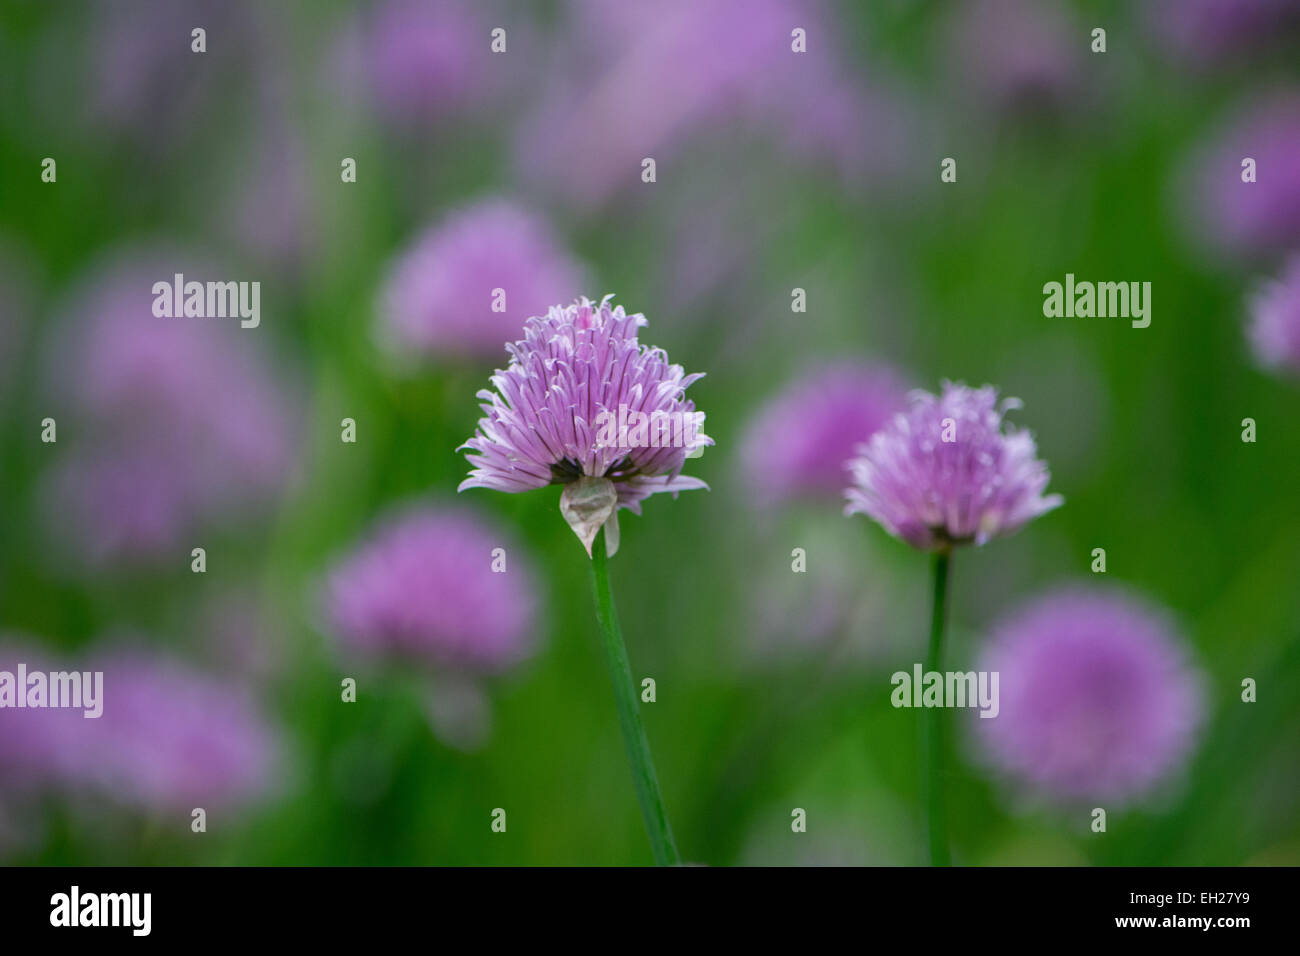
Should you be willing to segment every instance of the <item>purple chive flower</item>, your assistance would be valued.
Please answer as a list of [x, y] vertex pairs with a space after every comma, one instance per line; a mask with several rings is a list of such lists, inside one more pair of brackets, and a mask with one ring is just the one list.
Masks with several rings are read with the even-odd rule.
[[[642, 158], [654, 157], [661, 167], [694, 138], [732, 125], [753, 129], [800, 159], [828, 160], [849, 180], [881, 158], [892, 165], [900, 151], [894, 132], [899, 120], [888, 98], [866, 92], [838, 51], [838, 28], [820, 4], [796, 0], [665, 0], [650, 6], [603, 0], [586, 0], [572, 5], [569, 46], [550, 74], [558, 79], [523, 123], [516, 144], [517, 165], [523, 175], [537, 177], [557, 187], [574, 202], [594, 206], [639, 182]], [[795, 27], [806, 31], [808, 53], [791, 50]], [[590, 130], [609, 131], [610, 135], [590, 136]], [[582, 141], [580, 151], [563, 144]], [[674, 64], [670, 76], [662, 70], [666, 63]]]
[[483, 413], [474, 435], [463, 446], [472, 471], [458, 490], [479, 486], [514, 493], [561, 483], [560, 511], [589, 555], [597, 618], [619, 714], [619, 724], [656, 865], [673, 865], [680, 861], [644, 731], [610, 585], [607, 560], [618, 548], [617, 510], [626, 507], [639, 514], [641, 501], [652, 493], [707, 488], [702, 481], [680, 475], [685, 460], [713, 442], [698, 430], [704, 419], [684, 392], [701, 374], [686, 375], [681, 366], [669, 364], [665, 351], [639, 344], [637, 330], [647, 322], [642, 314], [628, 314], [607, 296], [598, 305], [583, 297], [568, 306], [552, 306], [547, 315], [528, 318], [523, 338], [506, 346], [512, 361], [490, 379], [496, 391], [480, 390]]
[[[461, 511], [418, 505], [382, 522], [355, 551], [341, 561], [327, 578], [324, 601], [327, 618], [346, 650], [365, 656], [418, 662], [439, 670], [469, 675], [498, 673], [524, 660], [536, 645], [536, 597], [531, 568], [514, 543], [476, 517]], [[505, 572], [493, 571], [497, 548], [504, 549]]]
[[238, 318], [155, 317], [153, 283], [171, 282], [176, 271], [197, 282], [225, 276], [186, 256], [128, 252], [92, 274], [65, 309], [66, 319], [50, 344], [46, 377], [55, 400], [76, 424], [75, 433], [94, 436], [94, 442], [83, 441], [58, 463], [49, 489], [59, 521], [105, 559], [134, 556], [136, 544], [145, 555], [167, 549], [196, 524], [241, 516], [273, 501], [293, 477], [296, 400], [283, 372], [276, 373], [258, 348], [261, 330], [241, 329]]
[[[1300, 151], [1300, 91], [1292, 89], [1273, 93], [1253, 102], [1229, 122], [1193, 160], [1188, 181], [1195, 227], [1217, 247], [1244, 254], [1290, 248], [1300, 245], [1300, 164], [1294, 159]], [[1243, 161], [1249, 158], [1255, 160], [1255, 182], [1243, 182]]]
[[1059, 7], [1029, 0], [972, 0], [959, 6], [947, 27], [950, 53], [963, 85], [996, 111], [1009, 114], [1029, 114], [1055, 110], [1069, 103], [1080, 90], [1081, 49], [1086, 49], [1087, 32], [1078, 28]]
[[367, 102], [389, 126], [419, 134], [438, 121], [466, 112], [492, 92], [499, 65], [490, 61], [490, 23], [483, 18], [481, 4], [467, 0], [443, 0], [433, 3], [416, 0], [382, 0], [357, 18], [341, 35], [338, 51], [339, 78], [345, 88], [363, 88]]
[[1267, 282], [1251, 300], [1249, 337], [1258, 362], [1265, 367], [1300, 375], [1300, 254], [1296, 254], [1288, 261], [1279, 279]]
[[840, 494], [846, 479], [846, 463], [860, 443], [865, 442], [904, 405], [905, 389], [899, 376], [890, 368], [853, 362], [839, 362], [820, 367], [798, 379], [760, 409], [748, 427], [740, 453], [744, 473], [758, 502], [766, 507], [804, 495], [819, 496]]
[[137, 651], [119, 651], [86, 660], [67, 660], [36, 652], [26, 643], [6, 642], [0, 653], [0, 669], [13, 672], [20, 661], [31, 671], [103, 671], [101, 716], [87, 719], [79, 709], [0, 709], [0, 776], [6, 793], [35, 787], [72, 795], [106, 796], [127, 808], [185, 813], [194, 807], [223, 808], [248, 802], [268, 791], [279, 752], [277, 737], [248, 697], [179, 663]]
[[1179, 640], [1163, 614], [1135, 598], [1086, 590], [1062, 590], [1047, 595], [1018, 610], [996, 628], [979, 668], [999, 675], [999, 712], [995, 718], [976, 720], [977, 729], [993, 763], [1022, 784], [1056, 801], [1097, 800], [1119, 805], [1146, 795], [1179, 768], [1193, 748], [1203, 709], [1200, 675], [1188, 664]]
[[277, 736], [248, 695], [181, 663], [136, 650], [114, 652], [86, 662], [83, 669], [103, 672], [104, 709], [101, 717], [82, 721], [75, 783], [124, 806], [146, 811], [187, 812], [195, 807], [226, 809], [251, 803], [267, 794], [273, 787], [281, 756]]
[[974, 389], [945, 381], [940, 397], [918, 390], [910, 395], [910, 407], [858, 448], [859, 456], [851, 462], [853, 485], [846, 490], [846, 514], [863, 513], [880, 523], [889, 533], [924, 550], [941, 550], [963, 542], [982, 545], [993, 537], [1010, 535], [1030, 520], [1064, 503], [1060, 495], [1043, 496], [1050, 477], [1046, 464], [1037, 458], [1033, 436], [1004, 422], [1005, 412], [1020, 407], [1016, 399], [999, 400], [995, 387]]
[[381, 293], [381, 336], [399, 353], [411, 351], [425, 355], [447, 354], [480, 358], [498, 356], [502, 343], [518, 337], [528, 316], [535, 315], [583, 285], [583, 269], [563, 248], [543, 219], [503, 199], [490, 199], [460, 210], [421, 235], [410, 248], [398, 258]]
[[[70, 750], [76, 739], [77, 723], [83, 720], [81, 712], [64, 709], [39, 709], [17, 708], [7, 703], [0, 711], [0, 803], [28, 798], [45, 788], [58, 785], [71, 765]], [[16, 675], [19, 664], [23, 664], [29, 673], [63, 669], [63, 665], [52, 663], [55, 658], [26, 637], [7, 634], [0, 637], [0, 670]], [[15, 688], [21, 694], [25, 688]]]
[[[627, 314], [607, 296], [597, 305], [584, 297], [569, 306], [552, 306], [547, 315], [529, 318], [523, 339], [506, 346], [512, 361], [490, 379], [497, 391], [480, 390], [484, 414], [473, 437], [464, 444], [472, 471], [458, 489], [480, 487], [516, 493], [555, 484], [566, 485], [560, 508], [590, 554], [593, 540], [604, 525], [609, 555], [617, 550], [617, 509], [627, 508], [640, 515], [640, 502], [655, 492], [677, 492], [708, 487], [701, 480], [680, 475], [686, 459], [714, 442], [697, 429], [705, 418], [683, 392], [704, 373], [686, 374], [681, 366], [669, 363], [665, 351], [640, 344], [636, 331], [648, 322], [642, 314]], [[639, 428], [634, 412], [648, 426]]]
[[56, 464], [45, 491], [45, 511], [50, 524], [57, 528], [66, 545], [77, 552], [89, 567], [108, 567], [120, 560], [145, 563], [172, 560], [189, 549], [182, 549], [186, 532], [193, 526], [194, 516], [204, 505], [194, 497], [195, 479], [188, 460], [181, 460], [164, 444], [135, 440], [108, 447], [75, 447]]
[[293, 395], [284, 370], [273, 366], [260, 349], [259, 330], [242, 329], [238, 318], [155, 317], [153, 283], [170, 281], [180, 271], [187, 281], [227, 280], [228, 274], [181, 254], [134, 252], [123, 254], [86, 280], [66, 311], [67, 321], [51, 352], [49, 374], [54, 388], [81, 418], [106, 426], [139, 423], [147, 434], [190, 435], [192, 452], [221, 467], [217, 471], [234, 477], [229, 485], [263, 495], [282, 487], [292, 464]]

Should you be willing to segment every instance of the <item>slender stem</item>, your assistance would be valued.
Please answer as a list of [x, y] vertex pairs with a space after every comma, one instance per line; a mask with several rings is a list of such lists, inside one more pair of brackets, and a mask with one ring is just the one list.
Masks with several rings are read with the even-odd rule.
[[[922, 751], [926, 765], [924, 790], [927, 807], [930, 860], [932, 866], [948, 866], [951, 862], [948, 846], [946, 812], [943, 790], [943, 707], [931, 707], [923, 709], [922, 736]], [[931, 626], [925, 674], [940, 671], [942, 644], [945, 624], [950, 553], [946, 550], [936, 552], [933, 557], [933, 597]]]
[[609, 581], [604, 531], [603, 527], [593, 542], [592, 572], [598, 622], [600, 626], [621, 729], [634, 783], [656, 865], [679, 864], [680, 859], [667, 817], [648, 742], [640, 716], [636, 691]]

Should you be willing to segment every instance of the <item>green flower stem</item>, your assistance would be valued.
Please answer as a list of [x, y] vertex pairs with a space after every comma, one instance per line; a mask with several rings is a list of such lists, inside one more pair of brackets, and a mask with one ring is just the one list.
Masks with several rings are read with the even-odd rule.
[[[946, 813], [943, 790], [943, 707], [924, 708], [922, 719], [922, 754], [926, 765], [924, 790], [928, 820], [930, 861], [932, 866], [949, 866], [951, 862], [948, 844]], [[950, 554], [947, 550], [936, 551], [933, 557], [933, 594], [932, 617], [925, 674], [940, 671], [942, 644], [945, 624]]]
[[681, 863], [667, 817], [648, 742], [640, 716], [636, 691], [609, 581], [604, 529], [602, 527], [593, 543], [591, 565], [598, 623], [601, 631], [621, 729], [636, 791], [656, 865], [671, 865]]

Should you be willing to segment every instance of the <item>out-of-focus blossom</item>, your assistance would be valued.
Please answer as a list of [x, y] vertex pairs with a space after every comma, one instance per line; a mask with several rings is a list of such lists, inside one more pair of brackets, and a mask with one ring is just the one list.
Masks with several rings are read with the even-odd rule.
[[440, 120], [463, 113], [481, 103], [493, 93], [508, 62], [505, 56], [493, 57], [490, 46], [492, 24], [485, 19], [482, 4], [468, 0], [384, 0], [362, 12], [342, 34], [338, 54], [343, 85], [362, 87], [366, 103], [393, 127], [419, 133]]
[[[0, 803], [21, 801], [45, 788], [62, 782], [71, 766], [70, 755], [77, 728], [74, 722], [83, 720], [81, 710], [16, 707], [14, 701], [7, 701], [0, 711]], [[4, 634], [0, 639], [0, 670], [16, 677], [20, 664], [24, 665], [28, 674], [61, 669], [62, 665], [52, 666], [53, 656], [26, 637]], [[11, 692], [25, 695], [26, 688], [14, 686]]]
[[179, 559], [188, 549], [181, 548], [186, 531], [193, 526], [194, 516], [206, 506], [197, 494], [201, 479], [192, 473], [192, 461], [155, 442], [133, 440], [123, 443], [97, 447], [75, 446], [57, 462], [47, 480], [45, 506], [49, 523], [59, 529], [65, 545], [77, 552], [90, 567], [106, 567], [122, 557], [138, 562]]
[[1012, 534], [1030, 520], [1064, 503], [1061, 495], [1043, 495], [1050, 478], [1046, 464], [1037, 458], [1033, 436], [1004, 422], [1005, 413], [1020, 406], [1015, 399], [998, 400], [997, 390], [990, 386], [974, 389], [945, 381], [940, 397], [918, 390], [911, 393], [910, 408], [874, 434], [851, 463], [853, 483], [847, 490], [846, 514], [863, 513], [880, 523], [888, 532], [922, 549], [941, 549], [963, 543], [985, 544], [990, 538]]
[[995, 718], [975, 720], [993, 764], [1034, 793], [1062, 803], [1097, 800], [1118, 806], [1144, 797], [1181, 767], [1194, 745], [1204, 709], [1200, 678], [1187, 660], [1178, 637], [1162, 613], [1135, 598], [1085, 590], [1063, 590], [1038, 598], [997, 626], [980, 663], [980, 670], [999, 674], [999, 712]]
[[86, 721], [78, 737], [76, 783], [125, 807], [163, 813], [188, 812], [195, 807], [226, 809], [251, 803], [273, 791], [282, 762], [280, 742], [251, 697], [226, 683], [206, 676], [179, 662], [135, 650], [114, 652], [88, 661], [84, 669], [103, 672], [103, 715]]
[[1144, 6], [1150, 31], [1154, 38], [1172, 53], [1192, 66], [1212, 64], [1266, 47], [1300, 28], [1300, 2], [1296, 0], [1155, 0]]
[[[570, 201], [594, 206], [640, 181], [642, 159], [653, 156], [661, 170], [689, 139], [728, 125], [753, 128], [801, 160], [827, 160], [849, 179], [881, 160], [891, 164], [897, 151], [900, 119], [888, 110], [888, 97], [865, 89], [839, 56], [837, 31], [820, 4], [782, 0], [678, 0], [642, 5], [605, 0], [585, 0], [571, 4], [570, 46], [546, 74], [559, 78], [522, 126], [516, 144], [516, 163], [522, 175], [556, 186]], [[793, 51], [795, 29], [806, 31], [807, 53]]]
[[20, 642], [6, 641], [0, 652], [0, 669], [13, 673], [21, 661], [29, 672], [73, 671], [103, 675], [97, 717], [84, 717], [85, 708], [0, 708], [0, 775], [6, 795], [24, 787], [76, 797], [107, 798], [113, 805], [144, 812], [189, 812], [193, 807], [228, 808], [250, 802], [270, 792], [279, 763], [280, 745], [275, 732], [249, 697], [180, 663], [139, 650], [111, 652], [81, 660], [55, 658]]
[[[472, 470], [459, 489], [478, 487], [510, 492], [526, 491], [552, 484], [566, 485], [560, 508], [589, 552], [599, 528], [604, 525], [609, 555], [617, 549], [617, 509], [627, 508], [639, 515], [641, 501], [653, 493], [708, 488], [701, 480], [680, 475], [687, 457], [713, 442], [698, 429], [704, 417], [683, 394], [704, 373], [686, 374], [680, 365], [670, 364], [665, 351], [640, 344], [637, 330], [648, 323], [644, 316], [610, 304], [610, 296], [595, 304], [584, 297], [569, 306], [553, 306], [546, 316], [529, 318], [523, 339], [508, 345], [511, 364], [491, 378], [496, 391], [481, 390], [483, 416], [473, 437], [464, 445]], [[632, 413], [642, 416], [646, 426], [638, 428]]]
[[819, 367], [798, 379], [760, 408], [747, 428], [740, 454], [744, 476], [760, 505], [769, 506], [800, 496], [839, 496], [848, 478], [847, 464], [858, 445], [865, 442], [903, 407], [906, 391], [899, 376], [888, 367], [852, 362], [841, 362]]
[[1300, 375], [1300, 253], [1290, 259], [1279, 278], [1268, 282], [1257, 292], [1251, 302], [1249, 336], [1257, 361], [1266, 368]]
[[584, 285], [584, 270], [563, 248], [544, 219], [504, 199], [489, 199], [459, 210], [422, 234], [396, 261], [380, 295], [381, 335], [395, 354], [449, 355], [491, 359], [500, 356], [504, 344], [521, 336], [526, 318], [543, 313], [554, 301], [562, 301]]
[[324, 601], [328, 621], [346, 651], [373, 658], [418, 662], [437, 670], [474, 675], [502, 672], [526, 658], [536, 646], [536, 598], [532, 569], [514, 543], [480, 519], [464, 511], [419, 505], [385, 520], [329, 574]]
[[186, 253], [127, 253], [88, 276], [74, 295], [50, 359], [52, 386], [71, 402], [78, 414], [100, 424], [147, 421], [155, 434], [155, 425], [170, 423], [219, 451], [228, 471], [251, 485], [274, 486], [282, 482], [290, 457], [290, 410], [286, 406], [284, 370], [274, 368], [259, 348], [258, 331], [241, 328], [239, 318], [160, 317], [153, 314], [155, 282], [171, 283], [175, 273], [182, 273], [187, 281], [232, 280], [209, 263], [199, 263]]
[[970, 92], [994, 111], [1014, 115], [1038, 115], [1054, 112], [1069, 104], [1081, 89], [1081, 50], [1086, 50], [1087, 33], [1075, 24], [1060, 5], [1023, 0], [961, 0], [954, 9], [953, 19], [947, 23], [947, 50], [963, 89]]
[[[1211, 246], [1240, 254], [1300, 247], [1300, 164], [1294, 159], [1300, 151], [1300, 91], [1292, 89], [1268, 94], [1252, 102], [1239, 112], [1194, 156], [1185, 183], [1183, 198], [1192, 213], [1193, 227]], [[1243, 181], [1245, 160], [1254, 160], [1254, 181]]]
[[[38, 849], [44, 837], [42, 811], [46, 796], [64, 783], [70, 770], [77, 722], [82, 720], [80, 710], [43, 708], [16, 708], [11, 700], [0, 711], [0, 860]], [[0, 635], [0, 671], [17, 676], [19, 665], [25, 665], [29, 672], [49, 672], [52, 657], [24, 635]], [[23, 693], [26, 689], [14, 685], [12, 693]]]
[[74, 294], [48, 353], [48, 386], [57, 403], [69, 412], [81, 439], [58, 465], [50, 490], [55, 518], [103, 561], [167, 548], [196, 523], [247, 515], [272, 501], [291, 479], [295, 453], [294, 428], [297, 400], [284, 372], [273, 372], [255, 337], [266, 333], [240, 327], [240, 319], [154, 316], [154, 285], [182, 272], [187, 282], [226, 278], [188, 255], [155, 253], [127, 254], [94, 272]]

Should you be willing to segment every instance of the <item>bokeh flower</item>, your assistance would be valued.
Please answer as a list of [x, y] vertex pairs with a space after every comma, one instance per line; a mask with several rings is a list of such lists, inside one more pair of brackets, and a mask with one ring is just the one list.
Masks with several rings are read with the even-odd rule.
[[[519, 174], [557, 188], [571, 204], [597, 206], [638, 183], [643, 157], [653, 157], [661, 165], [677, 156], [688, 142], [727, 127], [751, 131], [801, 162], [812, 160], [830, 166], [848, 182], [860, 181], [865, 171], [896, 166], [902, 150], [898, 135], [905, 122], [893, 109], [893, 100], [865, 86], [838, 50], [837, 27], [820, 3], [803, 0], [664, 0], [651, 6], [605, 0], [581, 0], [570, 5], [569, 45], [557, 56], [540, 103], [522, 123], [515, 146]], [[792, 30], [803, 29], [808, 53], [793, 52]]]
[[1291, 257], [1278, 279], [1267, 281], [1250, 302], [1249, 338], [1258, 362], [1266, 368], [1300, 374], [1300, 253]]
[[482, 100], [493, 88], [494, 71], [489, 46], [489, 25], [482, 15], [481, 4], [467, 0], [441, 0], [431, 3], [420, 0], [383, 0], [367, 8], [343, 33], [339, 46], [339, 65], [343, 86], [359, 85], [366, 93], [367, 106], [393, 127], [420, 134], [438, 120], [463, 113]]
[[83, 669], [103, 672], [104, 711], [100, 718], [84, 720], [75, 783], [118, 804], [147, 811], [188, 813], [194, 807], [226, 809], [247, 805], [271, 793], [283, 768], [279, 738], [252, 698], [239, 688], [210, 677], [177, 660], [136, 649], [111, 651], [88, 661]]
[[[507, 346], [512, 362], [491, 378], [496, 391], [480, 390], [483, 413], [474, 436], [464, 444], [472, 470], [458, 490], [477, 487], [517, 493], [555, 484], [566, 485], [560, 507], [589, 552], [599, 528], [606, 526], [609, 555], [617, 549], [617, 509], [627, 508], [640, 515], [640, 502], [653, 493], [708, 488], [703, 481], [680, 474], [687, 458], [713, 441], [697, 429], [705, 417], [683, 393], [704, 373], [686, 374], [680, 365], [670, 364], [664, 351], [638, 342], [638, 329], [648, 323], [644, 316], [611, 305], [609, 295], [597, 305], [584, 297], [567, 306], [553, 306], [546, 315], [528, 319], [524, 338]], [[674, 428], [666, 440], [654, 424], [638, 435], [632, 412]]]
[[[1194, 229], [1215, 247], [1242, 255], [1300, 247], [1300, 164], [1294, 160], [1300, 149], [1300, 90], [1286, 89], [1265, 94], [1245, 106], [1225, 124], [1193, 158], [1184, 189], [1185, 202], [1190, 207]], [[1245, 160], [1254, 160], [1254, 181], [1243, 180]]]
[[976, 720], [978, 732], [993, 764], [1029, 790], [1058, 802], [1103, 801], [1114, 807], [1142, 798], [1177, 771], [1192, 750], [1203, 713], [1201, 682], [1165, 614], [1135, 598], [1098, 591], [1065, 589], [1045, 595], [1013, 613], [996, 627], [978, 668], [999, 674], [1000, 709], [996, 718]]
[[526, 318], [536, 315], [584, 284], [584, 269], [565, 250], [543, 218], [505, 199], [493, 198], [462, 208], [423, 233], [395, 262], [380, 294], [381, 336], [395, 356], [412, 353], [425, 356], [445, 354], [458, 357], [493, 358], [499, 355], [503, 344], [521, 335]]
[[[0, 711], [0, 804], [22, 801], [61, 781], [72, 766], [70, 749], [75, 741], [76, 721], [82, 721], [82, 712], [66, 709], [16, 707], [8, 702]], [[52, 666], [54, 657], [25, 635], [5, 634], [0, 637], [0, 670], [15, 675], [20, 664], [25, 665], [28, 673], [45, 672], [61, 668]], [[15, 692], [24, 693], [26, 688], [16, 687]]]
[[921, 549], [942, 550], [956, 544], [983, 544], [995, 537], [1012, 534], [1030, 520], [1064, 503], [1061, 495], [1043, 495], [1050, 477], [1046, 464], [1037, 458], [1033, 436], [1005, 422], [1005, 413], [1020, 406], [1015, 399], [998, 400], [997, 390], [990, 385], [975, 389], [945, 381], [941, 396], [918, 390], [911, 394], [909, 407], [858, 449], [860, 455], [851, 462], [853, 484], [847, 490], [846, 514], [863, 513], [880, 523], [891, 534]]
[[20, 661], [32, 671], [103, 672], [99, 717], [84, 717], [81, 708], [0, 709], [0, 797], [20, 800], [34, 788], [74, 799], [108, 800], [114, 806], [138, 812], [187, 813], [195, 807], [226, 809], [245, 805], [271, 793], [282, 765], [279, 735], [246, 692], [203, 674], [180, 661], [138, 648], [110, 650], [84, 659], [61, 659], [22, 641], [7, 640], [0, 650], [0, 669], [13, 672]]
[[292, 480], [295, 466], [298, 402], [291, 368], [275, 367], [259, 349], [261, 331], [241, 328], [238, 319], [154, 316], [152, 286], [179, 273], [200, 282], [221, 274], [186, 251], [130, 250], [93, 270], [72, 295], [46, 353], [48, 390], [58, 410], [74, 423], [77, 440], [55, 466], [46, 488], [48, 511], [56, 527], [96, 564], [168, 554], [187, 532], [198, 526], [224, 520], [246, 523], [273, 503]]
[[47, 478], [43, 502], [46, 519], [89, 567], [105, 568], [122, 559], [144, 564], [179, 559], [186, 551], [180, 546], [205, 504], [196, 493], [200, 483], [192, 472], [192, 463], [171, 453], [165, 443], [135, 439], [106, 445], [76, 444], [59, 460]]
[[900, 376], [887, 366], [855, 362], [837, 362], [811, 369], [762, 406], [748, 426], [739, 452], [744, 476], [758, 505], [769, 506], [802, 496], [822, 497], [841, 494], [847, 477], [847, 463], [858, 445], [865, 442], [903, 406], [906, 392]]
[[[422, 505], [409, 508], [380, 522], [361, 544], [338, 563], [327, 579], [324, 601], [327, 616], [345, 651], [366, 657], [418, 663], [433, 669], [472, 674], [496, 674], [520, 662], [535, 649], [537, 634], [534, 574], [522, 551], [502, 533], [467, 511]], [[502, 549], [502, 571], [493, 571], [497, 548]]]

